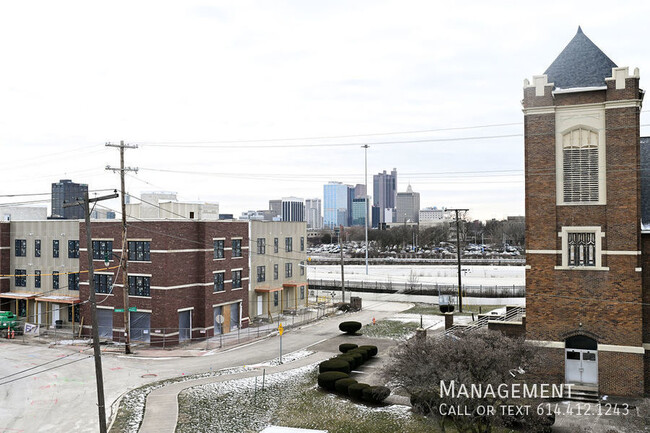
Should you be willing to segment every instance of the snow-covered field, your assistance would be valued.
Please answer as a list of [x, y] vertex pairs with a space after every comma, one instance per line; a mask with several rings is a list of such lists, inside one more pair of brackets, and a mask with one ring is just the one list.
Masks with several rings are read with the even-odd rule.
[[[344, 271], [346, 280], [353, 281], [385, 282], [402, 283], [407, 282], [449, 284], [458, 284], [457, 267], [446, 265], [383, 265], [369, 266], [369, 274], [365, 275], [365, 265], [346, 265]], [[523, 266], [468, 266], [462, 265], [462, 280], [464, 285], [487, 285], [494, 286], [525, 285], [525, 270]], [[307, 266], [307, 275], [309, 279], [340, 279], [340, 265]]]

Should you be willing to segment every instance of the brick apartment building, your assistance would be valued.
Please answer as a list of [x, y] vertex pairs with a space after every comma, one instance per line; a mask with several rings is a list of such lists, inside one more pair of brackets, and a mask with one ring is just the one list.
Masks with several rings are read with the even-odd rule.
[[551, 382], [580, 384], [603, 395], [639, 396], [650, 391], [650, 266], [646, 265], [650, 257], [650, 237], [641, 230], [640, 113], [644, 92], [639, 87], [639, 71], [630, 74], [627, 67], [618, 67], [579, 29], [576, 35], [543, 75], [534, 76], [531, 84], [527, 79], [524, 86], [526, 234], [527, 267], [526, 274], [526, 337], [547, 348], [545, 379]]
[[[249, 253], [248, 222], [155, 220], [157, 221], [134, 221], [128, 223], [128, 247], [129, 251], [128, 274], [130, 308], [137, 310], [130, 313], [131, 340], [149, 342], [153, 344], [171, 344], [194, 338], [204, 338], [248, 327]], [[98, 306], [99, 336], [121, 340], [124, 330], [123, 312], [117, 310], [124, 308], [122, 276], [117, 269], [95, 271], [95, 288]], [[107, 255], [110, 259], [108, 268], [118, 267], [121, 253], [121, 222], [92, 222], [92, 237], [95, 269], [105, 268], [104, 261]], [[80, 245], [80, 263], [87, 264], [86, 226], [81, 222], [79, 231]], [[90, 334], [90, 304], [84, 303], [81, 307], [85, 333]], [[89, 288], [87, 274], [82, 273], [80, 279], [80, 299], [89, 299]]]

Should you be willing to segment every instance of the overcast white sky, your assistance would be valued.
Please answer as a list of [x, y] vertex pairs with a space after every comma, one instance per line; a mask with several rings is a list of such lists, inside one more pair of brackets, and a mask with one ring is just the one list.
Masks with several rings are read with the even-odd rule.
[[[119, 166], [118, 149], [104, 147], [104, 143], [122, 140], [141, 147], [126, 152], [127, 165], [140, 167], [138, 174], [127, 177], [127, 190], [132, 194], [154, 190], [176, 191], [183, 200], [219, 201], [222, 214], [267, 208], [269, 199], [291, 196], [322, 198], [323, 184], [332, 179], [352, 184], [364, 182], [363, 143], [368, 143], [368, 183], [372, 185], [372, 174], [397, 167], [399, 192], [410, 183], [421, 196], [421, 206], [469, 207], [472, 218], [484, 219], [523, 214], [523, 118], [521, 106], [523, 80], [544, 71], [576, 33], [578, 25], [618, 66], [640, 67], [642, 88], [650, 75], [650, 47], [647, 30], [650, 2], [590, 2], [382, 1], [104, 1], [4, 1], [0, 6], [1, 55], [0, 96], [1, 195], [50, 192], [50, 183], [66, 177], [90, 185], [90, 189], [119, 188], [119, 176], [104, 170], [105, 165]], [[403, 134], [367, 135], [447, 128], [461, 129]], [[50, 197], [0, 197], [5, 203]], [[644, 109], [641, 125], [650, 125], [650, 109]], [[501, 137], [450, 141], [446, 138]], [[650, 135], [650, 126], [643, 126], [641, 134]], [[117, 201], [108, 205], [119, 210]]]

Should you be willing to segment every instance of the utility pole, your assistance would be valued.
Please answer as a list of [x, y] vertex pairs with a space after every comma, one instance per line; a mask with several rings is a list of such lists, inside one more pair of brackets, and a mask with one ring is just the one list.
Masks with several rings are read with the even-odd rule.
[[129, 298], [128, 275], [128, 249], [127, 234], [125, 193], [125, 182], [124, 175], [126, 171], [132, 171], [137, 173], [138, 168], [124, 167], [124, 148], [133, 149], [139, 147], [136, 145], [126, 145], [122, 140], [119, 145], [106, 143], [106, 147], [119, 147], [120, 151], [120, 168], [118, 169], [106, 166], [106, 170], [119, 171], [121, 180], [121, 202], [122, 224], [122, 261], [123, 304], [124, 304], [123, 320], [125, 328], [124, 334], [125, 340], [125, 354], [131, 354], [130, 341]]
[[341, 238], [343, 234], [343, 225], [340, 225], [339, 242], [340, 249], [341, 269], [341, 280], [342, 298], [342, 302], [345, 302], [345, 294], [344, 273], [344, 261], [343, 246], [341, 240]]
[[119, 197], [117, 193], [105, 196], [89, 199], [87, 190], [84, 194], [83, 201], [77, 201], [73, 203], [64, 204], [63, 207], [69, 207], [79, 205], [84, 206], [86, 232], [88, 263], [89, 298], [91, 306], [92, 335], [96, 377], [100, 433], [107, 433], [107, 428], [102, 368], [101, 359], [101, 354], [99, 345], [98, 324], [96, 302], [94, 280], [93, 255], [90, 216], [90, 203]]
[[456, 239], [457, 257], [458, 279], [458, 298], [459, 312], [462, 313], [462, 290], [461, 259], [460, 236], [460, 227], [459, 212], [465, 212], [469, 209], [446, 209], [449, 211], [455, 211], [456, 223]]
[[368, 265], [368, 253], [369, 247], [368, 243], [369, 211], [369, 199], [367, 177], [367, 150], [370, 145], [364, 144], [366, 145], [361, 146], [364, 150], [364, 157], [365, 165], [364, 180], [366, 192], [365, 197], [365, 252], [365, 266], [366, 276], [369, 272]]

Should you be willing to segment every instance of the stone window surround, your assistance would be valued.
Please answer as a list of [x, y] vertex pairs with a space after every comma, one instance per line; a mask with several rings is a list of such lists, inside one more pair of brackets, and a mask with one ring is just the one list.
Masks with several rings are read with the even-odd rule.
[[[609, 267], [602, 267], [602, 260], [603, 253], [602, 244], [602, 239], [605, 235], [600, 226], [563, 226], [558, 234], [561, 239], [562, 244], [561, 249], [562, 266], [555, 266], [555, 270], [605, 271], [609, 271]], [[595, 266], [568, 266], [568, 234], [577, 232], [583, 233], [586, 232], [591, 232], [595, 233], [596, 244], [595, 249]]]

